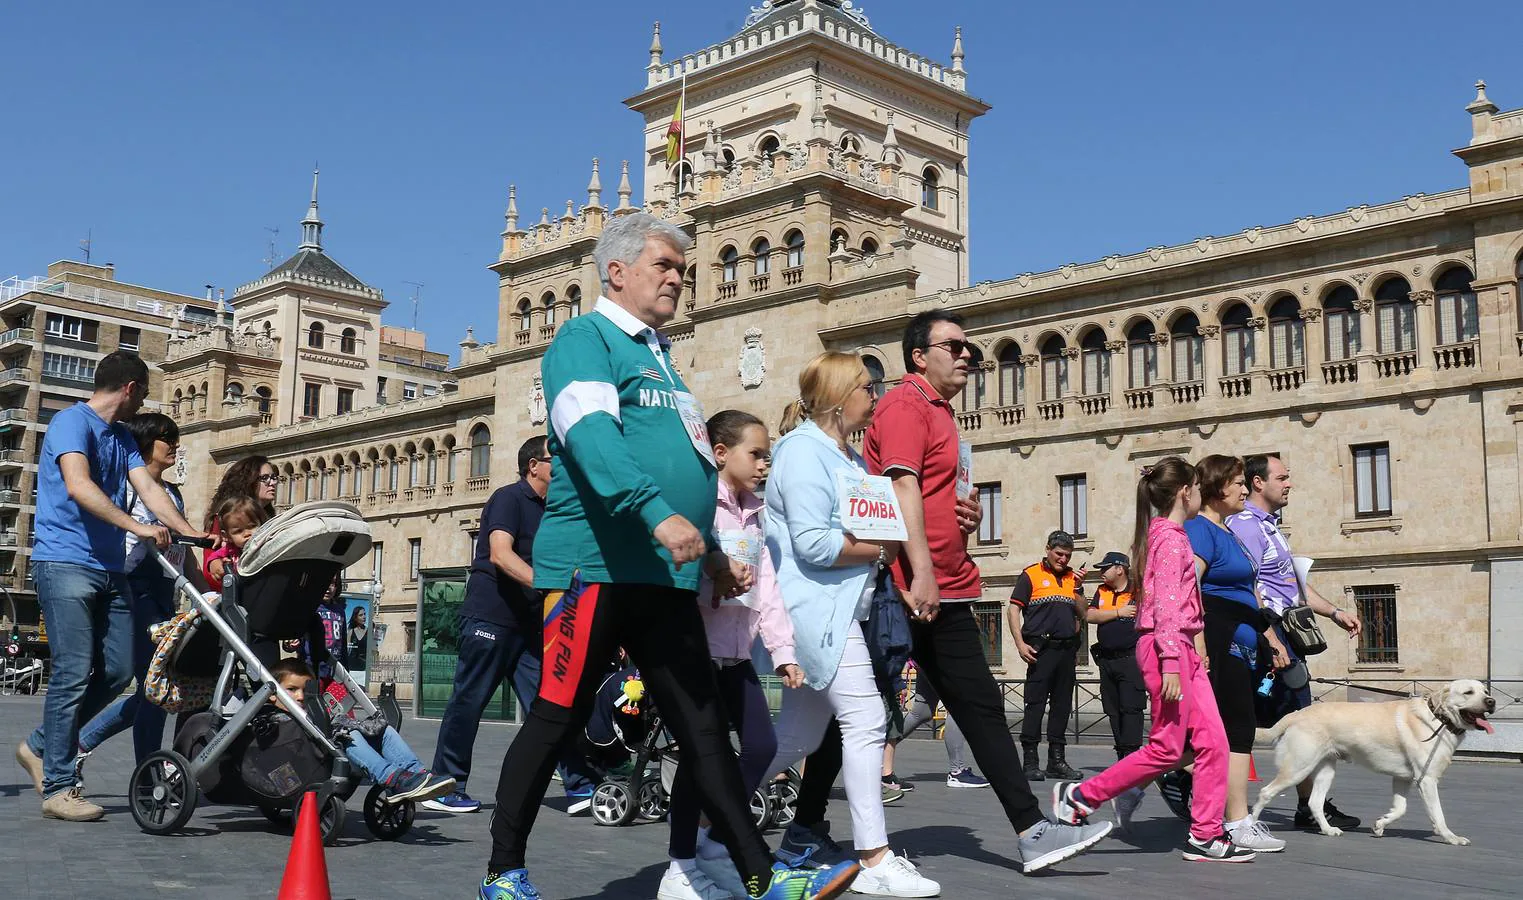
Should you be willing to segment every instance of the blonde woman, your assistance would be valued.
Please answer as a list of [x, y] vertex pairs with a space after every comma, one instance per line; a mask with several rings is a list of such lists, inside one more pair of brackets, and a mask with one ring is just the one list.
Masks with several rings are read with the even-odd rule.
[[851, 890], [877, 896], [930, 897], [939, 894], [939, 884], [921, 876], [907, 859], [889, 850], [879, 777], [887, 720], [860, 625], [866, 618], [877, 569], [897, 553], [898, 543], [858, 540], [844, 529], [839, 513], [838, 474], [861, 476], [867, 471], [862, 457], [850, 447], [847, 436], [870, 423], [875, 401], [870, 377], [859, 355], [826, 351], [806, 365], [799, 378], [800, 396], [786, 408], [766, 490], [766, 539], [783, 599], [793, 624], [798, 665], [808, 674], [803, 687], [785, 692], [777, 727], [779, 752], [771, 770], [780, 771], [818, 748], [832, 717], [839, 721], [843, 747], [843, 777], [852, 819], [852, 834], [861, 867]]

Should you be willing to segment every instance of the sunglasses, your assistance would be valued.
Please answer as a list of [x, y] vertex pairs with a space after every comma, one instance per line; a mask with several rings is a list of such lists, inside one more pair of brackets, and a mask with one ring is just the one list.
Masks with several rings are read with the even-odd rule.
[[971, 341], [954, 339], [930, 344], [931, 347], [941, 347], [947, 350], [954, 359], [959, 358], [965, 353], [970, 352], [974, 346]]
[[280, 476], [271, 474], [264, 474], [257, 477], [257, 480], [262, 483], [271, 484], [277, 484]]

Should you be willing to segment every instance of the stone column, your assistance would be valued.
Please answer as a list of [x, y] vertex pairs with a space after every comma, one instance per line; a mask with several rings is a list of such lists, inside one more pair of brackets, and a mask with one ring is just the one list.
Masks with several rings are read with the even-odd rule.
[[1196, 331], [1203, 338], [1202, 361], [1203, 398], [1216, 396], [1219, 390], [1219, 383], [1222, 372], [1221, 346], [1219, 338], [1221, 329], [1218, 324], [1201, 325]]
[[1433, 352], [1436, 345], [1436, 322], [1434, 318], [1433, 300], [1435, 295], [1431, 290], [1410, 291], [1409, 296], [1414, 303], [1416, 367], [1420, 369], [1425, 368], [1431, 370], [1435, 367]]
[[1373, 298], [1359, 298], [1353, 302], [1358, 315], [1359, 329], [1359, 343], [1355, 354], [1358, 383], [1367, 383], [1374, 381], [1376, 374], [1373, 360], [1378, 348], [1378, 335]]
[[1320, 322], [1323, 310], [1318, 307], [1302, 308], [1298, 314], [1302, 323], [1304, 358], [1307, 374], [1307, 381], [1322, 384], [1321, 364], [1326, 360], [1325, 331]]
[[1271, 366], [1272, 362], [1267, 330], [1267, 317], [1250, 317], [1246, 324], [1250, 331], [1253, 354], [1248, 369], [1250, 380], [1250, 394], [1258, 396], [1262, 396], [1268, 392], [1268, 378], [1267, 373]]
[[[1023, 418], [1028, 421], [1033, 417], [1036, 403], [1040, 401], [1040, 367], [1041, 357], [1037, 354], [1025, 354], [1019, 357], [1019, 362], [1024, 366], [1023, 385], [1024, 389], [1020, 391], [1020, 398], [1021, 402], [1017, 405], [1021, 407]], [[1031, 374], [1034, 370], [1037, 373], [1035, 377]], [[1033, 399], [1033, 389], [1036, 393]]]
[[[1107, 398], [1108, 408], [1113, 409], [1118, 405], [1118, 397], [1121, 393], [1117, 388], [1118, 379], [1124, 383], [1128, 375], [1127, 359], [1125, 353], [1127, 346], [1127, 341], [1123, 340], [1106, 341], [1105, 348], [1108, 353], [1107, 364], [1109, 368], [1107, 383]], [[1120, 371], [1118, 376], [1117, 360], [1121, 360]]]
[[1066, 385], [1060, 392], [1060, 399], [1066, 401], [1079, 395], [1082, 391], [1082, 369], [1076, 371], [1076, 362], [1080, 357], [1080, 352], [1078, 348], [1070, 347], [1064, 347], [1061, 352], [1061, 356], [1064, 361], [1064, 369], [1066, 376]]

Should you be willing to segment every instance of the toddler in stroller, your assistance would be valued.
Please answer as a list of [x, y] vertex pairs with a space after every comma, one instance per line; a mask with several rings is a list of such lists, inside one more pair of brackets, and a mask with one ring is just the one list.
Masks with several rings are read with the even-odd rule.
[[[192, 609], [160, 627], [146, 691], [149, 700], [177, 713], [207, 706], [190, 717], [176, 736], [173, 750], [160, 750], [146, 757], [133, 772], [128, 791], [130, 810], [140, 829], [163, 835], [182, 829], [203, 799], [219, 805], [253, 805], [274, 821], [284, 821], [308, 790], [317, 792], [324, 840], [331, 840], [342, 831], [346, 800], [359, 787], [347, 756], [334, 738], [328, 714], [314, 690], [299, 701], [274, 677], [266, 661], [278, 647], [278, 641], [304, 637], [323, 593], [343, 569], [368, 554], [371, 544], [369, 527], [351, 505], [320, 502], [301, 504], [258, 527], [221, 579], [222, 596], [202, 597], [173, 566], [163, 565]], [[384, 840], [398, 837], [412, 826], [413, 801], [391, 802], [389, 787], [380, 783], [367, 794], [364, 813], [371, 832]], [[358, 683], [336, 662], [332, 673], [364, 716], [377, 711]]]

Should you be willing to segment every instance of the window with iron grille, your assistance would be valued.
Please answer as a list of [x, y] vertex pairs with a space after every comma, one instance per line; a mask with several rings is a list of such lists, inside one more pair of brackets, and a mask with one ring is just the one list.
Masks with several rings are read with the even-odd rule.
[[987, 483], [976, 486], [982, 513], [977, 539], [980, 544], [990, 544], [1002, 541], [1002, 486], [998, 483]]
[[421, 550], [422, 542], [421, 538], [413, 538], [409, 540], [409, 582], [415, 582], [418, 580], [421, 566]]
[[375, 541], [372, 545], [372, 584], [379, 584], [383, 582], [384, 553], [384, 543], [380, 541]]
[[1396, 592], [1396, 585], [1369, 585], [1365, 586], [1355, 586], [1350, 589], [1354, 599], [1357, 613], [1363, 626], [1358, 641], [1356, 659], [1357, 663], [1382, 664], [1394, 664], [1399, 662]]
[[1080, 474], [1060, 477], [1060, 527], [1074, 537], [1078, 538], [1087, 537], [1087, 475]]
[[1389, 447], [1387, 442], [1353, 447], [1356, 512], [1357, 517], [1376, 517], [1392, 515], [1391, 482]]
[[1004, 602], [997, 600], [975, 602], [972, 607], [982, 643], [987, 664], [992, 668], [1002, 667], [1003, 630], [1004, 626]]
[[320, 414], [321, 398], [321, 386], [317, 384], [307, 383], [304, 387], [303, 406], [302, 415], [309, 418], [315, 418]]

